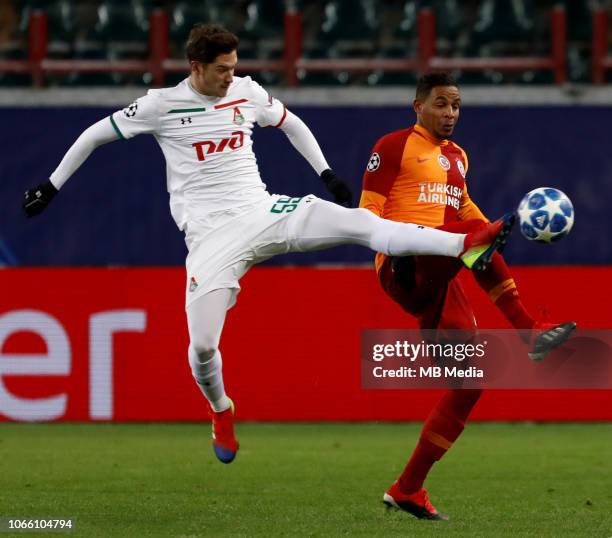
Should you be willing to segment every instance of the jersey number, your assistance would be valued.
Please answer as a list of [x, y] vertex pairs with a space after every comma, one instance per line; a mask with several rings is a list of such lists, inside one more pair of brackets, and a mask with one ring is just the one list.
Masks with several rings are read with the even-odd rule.
[[287, 197], [279, 197], [275, 204], [274, 204], [270, 210], [270, 212], [275, 213], [288, 213], [294, 211], [297, 207], [299, 203], [302, 198], [300, 197], [295, 198]]
[[236, 150], [243, 146], [244, 140], [243, 132], [239, 131], [231, 132], [232, 136], [229, 138], [224, 138], [217, 144], [213, 141], [209, 140], [193, 143], [192, 146], [196, 148], [197, 156], [199, 161], [204, 161], [206, 155], [213, 153], [220, 153], [229, 148], [230, 151]]

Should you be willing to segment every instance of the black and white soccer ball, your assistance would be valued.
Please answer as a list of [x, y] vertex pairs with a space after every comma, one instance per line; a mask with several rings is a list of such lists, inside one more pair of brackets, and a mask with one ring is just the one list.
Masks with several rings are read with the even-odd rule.
[[521, 201], [518, 208], [520, 227], [523, 236], [530, 240], [542, 243], [553, 243], [565, 237], [570, 231], [574, 223], [574, 207], [568, 196], [558, 189], [550, 187], [541, 187], [528, 192]]

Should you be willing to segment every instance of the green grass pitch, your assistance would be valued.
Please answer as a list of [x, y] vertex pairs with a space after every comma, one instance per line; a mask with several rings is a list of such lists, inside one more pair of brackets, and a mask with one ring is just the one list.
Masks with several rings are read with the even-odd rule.
[[[244, 423], [236, 428], [242, 447], [234, 464], [219, 464], [211, 453], [209, 424], [98, 424], [0, 425], [0, 517], [75, 517], [77, 526], [70, 536], [100, 537], [299, 536], [463, 536], [468, 537], [531, 536], [611, 537], [612, 533], [612, 424], [470, 424], [451, 452], [435, 466], [427, 483], [433, 503], [453, 518], [447, 522], [417, 521], [405, 513], [388, 511], [381, 502], [382, 495], [401, 470], [418, 436], [420, 425], [395, 423], [288, 424]], [[12, 536], [42, 536], [19, 531]]]

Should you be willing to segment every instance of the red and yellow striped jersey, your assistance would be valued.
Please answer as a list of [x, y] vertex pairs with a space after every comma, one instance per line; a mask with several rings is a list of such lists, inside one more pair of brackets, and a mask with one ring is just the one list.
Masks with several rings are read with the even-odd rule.
[[[364, 175], [360, 207], [365, 208], [386, 219], [435, 227], [451, 221], [474, 219], [488, 220], [468, 195], [466, 184], [468, 161], [465, 151], [452, 141], [435, 139], [424, 127], [416, 125], [411, 128], [392, 132], [379, 139], [375, 145]], [[380, 253], [375, 261], [378, 270], [382, 264], [384, 258]]]

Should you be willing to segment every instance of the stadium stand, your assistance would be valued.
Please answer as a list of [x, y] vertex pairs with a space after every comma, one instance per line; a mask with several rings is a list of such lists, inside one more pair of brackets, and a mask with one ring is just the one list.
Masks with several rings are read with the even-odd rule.
[[456, 0], [317, 0], [310, 2], [291, 0], [172, 0], [80, 0], [1, 0], [0, 5], [0, 83], [4, 85], [126, 85], [172, 83], [185, 68], [182, 50], [190, 29], [199, 21], [214, 21], [224, 25], [241, 37], [241, 68], [252, 73], [266, 85], [399, 85], [413, 83], [418, 72], [433, 69], [451, 69], [462, 84], [604, 82], [611, 67], [608, 17], [612, 7], [611, 0], [474, 0], [463, 2]]
[[600, 6], [593, 10], [592, 42], [591, 41], [592, 61], [591, 67], [592, 79], [594, 83], [600, 84], [606, 81], [606, 71], [612, 70], [612, 56], [610, 53], [610, 44], [612, 41], [612, 36], [610, 33], [609, 16], [612, 11], [612, 2], [608, 1], [607, 8]]

